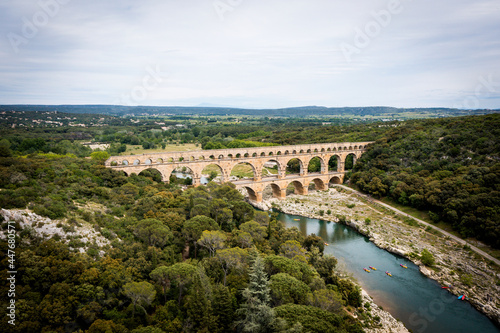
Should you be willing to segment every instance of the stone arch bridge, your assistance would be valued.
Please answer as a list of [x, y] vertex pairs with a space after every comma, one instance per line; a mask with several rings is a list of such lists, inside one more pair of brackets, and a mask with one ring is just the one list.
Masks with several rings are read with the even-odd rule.
[[[293, 184], [295, 193], [307, 194], [309, 185], [314, 184], [317, 190], [325, 190], [329, 183], [342, 183], [344, 178], [344, 169], [346, 158], [352, 154], [354, 163], [366, 150], [367, 145], [373, 142], [345, 142], [343, 143], [328, 143], [297, 145], [226, 149], [191, 151], [152, 153], [139, 155], [117, 156], [110, 157], [105, 163], [107, 167], [125, 172], [128, 176], [133, 173], [137, 174], [147, 169], [155, 169], [161, 173], [162, 180], [168, 182], [171, 174], [177, 169], [184, 167], [192, 172], [194, 186], [199, 186], [203, 170], [206, 166], [214, 164], [220, 169], [222, 182], [231, 181], [239, 188], [245, 188], [251, 201], [261, 202], [263, 190], [270, 185], [274, 196], [280, 198], [285, 198], [288, 185]], [[253, 170], [254, 177], [240, 180], [230, 180], [231, 171], [237, 164], [249, 164]], [[286, 174], [287, 163], [296, 158], [300, 165], [300, 174]], [[309, 173], [308, 166], [312, 159], [317, 157], [321, 165], [321, 172]], [[263, 175], [265, 163], [271, 163], [276, 166], [278, 173], [274, 175]], [[337, 158], [337, 170], [329, 170], [329, 162], [331, 158]]]

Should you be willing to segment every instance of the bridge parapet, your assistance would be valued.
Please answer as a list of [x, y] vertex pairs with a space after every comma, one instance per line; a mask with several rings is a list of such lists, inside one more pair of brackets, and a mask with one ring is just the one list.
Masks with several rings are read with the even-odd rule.
[[315, 156], [319, 154], [336, 154], [341, 155], [347, 152], [360, 151], [365, 152], [366, 146], [373, 142], [345, 142], [343, 143], [328, 143], [282, 146], [274, 146], [243, 148], [207, 150], [193, 151], [169, 152], [154, 153], [135, 155], [111, 156], [105, 163], [106, 166], [149, 165], [158, 164], [195, 162], [211, 160], [224, 160], [249, 159], [276, 158], [280, 156]]

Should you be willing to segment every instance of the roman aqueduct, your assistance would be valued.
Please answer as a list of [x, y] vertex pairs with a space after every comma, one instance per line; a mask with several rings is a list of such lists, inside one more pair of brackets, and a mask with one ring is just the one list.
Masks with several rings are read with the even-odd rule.
[[[160, 172], [163, 181], [169, 181], [171, 173], [185, 167], [192, 174], [194, 186], [200, 186], [203, 170], [208, 166], [214, 164], [219, 168], [222, 182], [230, 181], [240, 188], [245, 188], [251, 201], [261, 202], [263, 190], [270, 185], [274, 196], [280, 198], [285, 198], [287, 187], [293, 183], [295, 193], [307, 194], [309, 186], [313, 182], [317, 190], [325, 190], [330, 182], [339, 184], [343, 182], [345, 172], [344, 168], [346, 159], [349, 155], [353, 155], [353, 164], [364, 153], [369, 142], [349, 142], [347, 143], [328, 143], [282, 146], [191, 151], [153, 153], [140, 155], [112, 156], [104, 163], [107, 167], [125, 172], [128, 176], [133, 173], [137, 174], [147, 169], [155, 169]], [[253, 172], [253, 178], [234, 180], [230, 179], [231, 172], [235, 166], [241, 163], [251, 165]], [[300, 174], [286, 174], [287, 163], [296, 158], [300, 165]], [[320, 172], [308, 173], [309, 162], [316, 157], [320, 160], [321, 168]], [[277, 168], [277, 175], [263, 174], [265, 163], [273, 163]], [[337, 170], [329, 170], [328, 165], [331, 158], [337, 158]]]

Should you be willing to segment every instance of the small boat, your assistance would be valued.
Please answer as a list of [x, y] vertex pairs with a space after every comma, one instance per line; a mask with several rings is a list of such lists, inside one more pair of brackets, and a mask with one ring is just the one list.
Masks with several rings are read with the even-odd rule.
[[328, 243], [324, 242], [324, 245], [326, 246], [330, 245]]
[[464, 300], [466, 299], [465, 295], [461, 295], [457, 297], [459, 298], [458, 299], [463, 301]]
[[366, 272], [370, 273], [370, 270], [365, 268], [363, 268]]
[[443, 286], [440, 288], [444, 289], [448, 289], [453, 287], [450, 285], [448, 286]]
[[300, 219], [294, 219], [294, 221], [300, 221]]
[[389, 276], [393, 277], [392, 276], [392, 274], [390, 272], [386, 271], [385, 273]]
[[407, 268], [407, 266], [403, 264], [400, 264], [401, 267], [406, 268]]
[[368, 267], [372, 270], [377, 270], [375, 267], [371, 266]]

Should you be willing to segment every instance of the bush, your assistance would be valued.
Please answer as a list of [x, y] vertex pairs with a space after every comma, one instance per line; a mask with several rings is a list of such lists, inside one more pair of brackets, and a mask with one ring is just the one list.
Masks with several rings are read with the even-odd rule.
[[460, 276], [460, 281], [467, 286], [472, 286], [472, 284], [473, 280], [471, 275], [467, 274]]
[[423, 249], [421, 253], [421, 262], [425, 265], [429, 266], [433, 266], [435, 264], [435, 260], [433, 256], [427, 249]]

